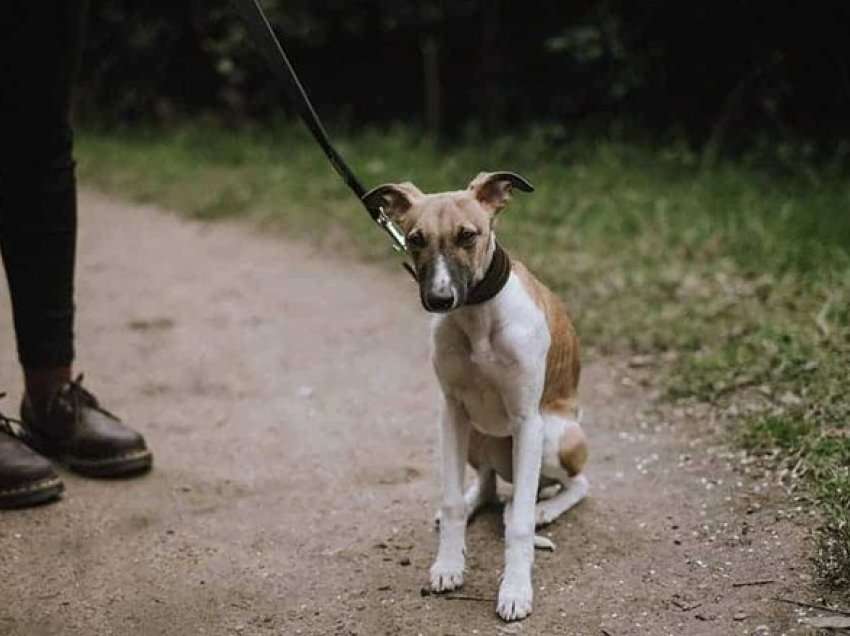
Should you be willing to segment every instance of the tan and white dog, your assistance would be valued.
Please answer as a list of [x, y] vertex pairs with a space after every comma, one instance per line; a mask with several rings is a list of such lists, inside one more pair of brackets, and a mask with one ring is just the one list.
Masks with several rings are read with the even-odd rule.
[[[589, 483], [582, 473], [587, 457], [586, 438], [579, 424], [577, 393], [580, 369], [578, 340], [564, 305], [518, 261], [509, 259], [495, 240], [494, 225], [498, 213], [507, 205], [513, 188], [529, 192], [534, 189], [524, 178], [510, 172], [480, 173], [465, 190], [426, 195], [410, 182], [378, 186], [365, 197], [368, 204], [379, 205], [404, 233], [414, 263], [424, 309], [437, 313], [433, 325], [433, 364], [444, 398], [441, 415], [442, 503], [439, 513], [439, 549], [429, 577], [433, 592], [451, 591], [462, 586], [465, 566], [465, 529], [469, 518], [484, 505], [496, 501], [496, 475], [513, 484], [512, 501], [505, 507], [505, 569], [498, 596], [497, 612], [506, 621], [523, 619], [532, 612], [532, 570], [535, 544], [545, 544], [547, 540], [535, 536], [535, 526], [549, 523], [585, 497]], [[467, 461], [477, 470], [477, 480], [464, 492], [464, 474]], [[540, 489], [550, 486], [558, 493], [538, 503]]]

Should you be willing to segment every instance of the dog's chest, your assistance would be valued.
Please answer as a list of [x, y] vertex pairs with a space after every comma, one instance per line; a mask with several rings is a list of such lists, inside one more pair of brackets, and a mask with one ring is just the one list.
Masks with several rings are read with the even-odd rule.
[[484, 434], [501, 437], [514, 434], [518, 414], [537, 407], [540, 392], [516, 390], [523, 387], [533, 389], [532, 383], [542, 381], [542, 374], [532, 372], [544, 368], [549, 340], [545, 317], [529, 297], [513, 272], [505, 287], [491, 302], [481, 306], [460, 309], [451, 316], [436, 318], [433, 329], [435, 369], [444, 393], [464, 406], [475, 428]]
[[506, 436], [512, 434], [512, 426], [502, 394], [502, 389], [506, 382], [510, 382], [512, 362], [509, 358], [492, 347], [489, 342], [482, 341], [474, 344], [469, 351], [453, 353], [444, 360], [444, 380], [451, 396], [461, 402], [469, 415], [474, 427], [485, 435]]

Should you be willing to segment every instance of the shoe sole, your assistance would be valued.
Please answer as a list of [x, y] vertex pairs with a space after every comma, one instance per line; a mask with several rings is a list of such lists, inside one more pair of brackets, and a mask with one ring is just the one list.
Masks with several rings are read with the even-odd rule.
[[58, 499], [64, 491], [64, 485], [58, 476], [44, 479], [17, 488], [0, 491], [0, 509], [10, 509], [30, 507], [46, 503]]
[[153, 463], [153, 456], [150, 450], [146, 449], [126, 453], [119, 456], [95, 460], [83, 459], [71, 456], [61, 456], [57, 461], [71, 470], [84, 476], [98, 478], [111, 478], [136, 476], [151, 470]]

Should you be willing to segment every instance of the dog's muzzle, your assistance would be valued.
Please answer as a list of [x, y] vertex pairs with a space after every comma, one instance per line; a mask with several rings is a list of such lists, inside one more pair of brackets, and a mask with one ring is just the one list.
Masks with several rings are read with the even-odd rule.
[[466, 297], [466, 286], [465, 281], [468, 277], [453, 263], [444, 257], [438, 257], [435, 261], [422, 268], [420, 275], [420, 299], [425, 310], [434, 313], [444, 313], [462, 306]]
[[448, 293], [425, 292], [421, 294], [421, 298], [423, 306], [427, 311], [435, 313], [443, 313], [452, 310], [458, 306], [456, 294], [453, 289], [450, 288]]

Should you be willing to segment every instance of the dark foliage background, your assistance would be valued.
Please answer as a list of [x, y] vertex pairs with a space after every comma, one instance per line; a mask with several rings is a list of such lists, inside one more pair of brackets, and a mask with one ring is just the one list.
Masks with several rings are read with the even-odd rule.
[[[766, 135], [775, 139], [814, 140], [828, 147], [847, 137], [850, 90], [850, 2], [698, 2], [603, 0], [556, 3], [507, 0], [456, 0], [452, 2], [368, 0], [264, 0], [267, 11], [323, 116], [356, 125], [397, 120], [424, 124], [433, 132], [445, 132], [472, 125], [503, 131], [534, 121], [561, 124], [566, 135], [573, 126], [611, 125], [689, 140], [696, 144], [735, 149]], [[271, 117], [286, 109], [284, 94], [268, 72], [227, 0], [156, 2], [92, 0], [80, 98], [81, 113], [123, 123], [210, 113], [229, 122]]]

